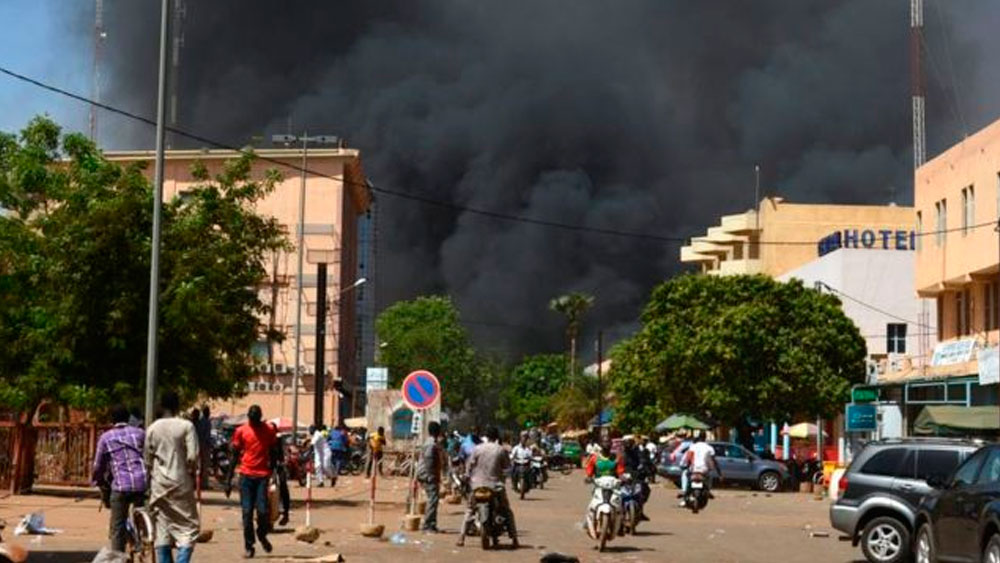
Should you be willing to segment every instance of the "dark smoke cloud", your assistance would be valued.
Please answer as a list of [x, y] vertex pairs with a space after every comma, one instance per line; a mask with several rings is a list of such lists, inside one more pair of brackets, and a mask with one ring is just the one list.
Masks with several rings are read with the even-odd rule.
[[[911, 202], [908, 47], [909, 2], [786, 0], [468, 2], [437, 0], [398, 2], [188, 1], [179, 82], [179, 126], [241, 145], [255, 135], [291, 130], [341, 134], [364, 152], [366, 171], [378, 185], [477, 207], [588, 226], [680, 236], [701, 233], [721, 215], [751, 207], [753, 163], [762, 163], [765, 190], [796, 201], [860, 203]], [[563, 231], [454, 212], [382, 196], [379, 291], [383, 304], [429, 291], [445, 291], [457, 298], [466, 319], [507, 326], [470, 325], [480, 341], [507, 351], [536, 351], [558, 347], [560, 322], [545, 306], [552, 296], [574, 289], [598, 295], [588, 333], [603, 325], [619, 337], [632, 323], [651, 286], [678, 271], [678, 245]], [[926, 23], [933, 68], [928, 68], [930, 150], [936, 152], [997, 116], [996, 28], [1000, 4], [965, 0], [928, 0]], [[152, 114], [158, 15], [152, 1], [107, 0], [113, 85], [105, 96], [129, 108]], [[152, 132], [118, 123], [116, 143], [151, 146]]]

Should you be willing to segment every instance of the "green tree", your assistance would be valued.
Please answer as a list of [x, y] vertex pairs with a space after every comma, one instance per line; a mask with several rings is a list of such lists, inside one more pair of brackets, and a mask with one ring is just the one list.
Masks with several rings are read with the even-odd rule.
[[537, 425], [552, 421], [554, 417], [551, 406], [554, 395], [567, 383], [568, 379], [565, 367], [565, 358], [558, 354], [543, 354], [526, 357], [513, 369], [509, 383], [504, 389], [504, 398], [505, 412], [519, 427], [530, 421]]
[[805, 288], [798, 280], [783, 284], [765, 276], [722, 276], [684, 275], [659, 285], [654, 291], [641, 316], [642, 328], [634, 337], [616, 347], [612, 354], [611, 383], [617, 399], [616, 423], [623, 428], [648, 430], [660, 419], [676, 411], [705, 412], [720, 420], [735, 424], [748, 416], [778, 420], [797, 416], [834, 415], [848, 398], [850, 387], [864, 379], [865, 343], [852, 321], [845, 316], [836, 297]]
[[597, 378], [578, 374], [563, 385], [552, 397], [550, 409], [557, 423], [566, 428], [585, 428], [598, 411], [598, 383]]
[[[73, 406], [92, 409], [116, 400], [134, 400], [143, 394], [153, 192], [139, 165], [124, 167], [106, 160], [90, 141], [78, 134], [62, 135], [59, 126], [46, 118], [36, 118], [18, 136], [0, 134], [0, 207], [7, 210], [0, 215], [0, 339], [0, 405], [30, 412], [46, 399]], [[287, 244], [276, 221], [255, 214], [254, 203], [271, 191], [279, 176], [273, 172], [258, 180], [249, 178], [253, 156], [248, 153], [227, 164], [222, 172], [212, 179], [200, 165], [192, 171], [198, 183], [183, 197], [164, 203], [161, 265], [160, 386], [179, 390], [191, 400], [197, 395], [224, 397], [237, 393], [251, 373], [253, 342], [265, 337], [259, 320], [268, 312], [255, 287], [265, 276], [263, 257]]]
[[399, 386], [406, 375], [414, 370], [423, 369], [430, 371], [438, 377], [442, 386], [444, 407], [455, 414], [466, 408], [466, 401], [475, 397], [481, 389], [477, 381], [477, 365], [474, 351], [470, 344], [466, 330], [460, 323], [458, 312], [449, 298], [442, 296], [424, 296], [411, 301], [399, 301], [386, 309], [377, 317], [376, 326], [381, 344], [379, 358], [381, 364], [389, 368], [391, 386]]
[[551, 310], [563, 314], [566, 318], [567, 323], [566, 332], [569, 348], [569, 367], [566, 373], [575, 374], [577, 342], [584, 313], [593, 305], [594, 297], [583, 293], [574, 292], [551, 299], [549, 306]]

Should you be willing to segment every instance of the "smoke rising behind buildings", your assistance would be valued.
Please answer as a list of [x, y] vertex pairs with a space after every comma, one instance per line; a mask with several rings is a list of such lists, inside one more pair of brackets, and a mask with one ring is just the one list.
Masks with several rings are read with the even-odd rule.
[[[761, 163], [763, 192], [803, 202], [910, 203], [912, 186], [908, 48], [909, 2], [857, 0], [665, 1], [549, 1], [267, 2], [186, 2], [177, 83], [177, 127], [242, 146], [256, 136], [289, 131], [340, 135], [363, 152], [366, 171], [376, 185], [462, 205], [580, 225], [682, 237], [702, 231], [720, 215], [753, 206], [753, 165]], [[554, 350], [561, 346], [561, 319], [546, 309], [549, 298], [572, 289], [596, 294], [597, 302], [586, 331], [630, 327], [652, 285], [678, 271], [678, 245], [562, 230], [487, 218], [382, 195], [380, 203], [379, 298], [383, 304], [431, 291], [452, 294], [478, 340], [504, 342], [504, 352]], [[926, 1], [929, 156], [999, 116], [1000, 71], [995, 61], [1000, 4], [968, 0]], [[152, 116], [155, 100], [158, 7], [152, 1], [106, 0], [105, 101]], [[118, 148], [152, 147], [153, 132], [144, 127], [102, 115], [107, 143]], [[72, 13], [74, 25], [87, 20]]]

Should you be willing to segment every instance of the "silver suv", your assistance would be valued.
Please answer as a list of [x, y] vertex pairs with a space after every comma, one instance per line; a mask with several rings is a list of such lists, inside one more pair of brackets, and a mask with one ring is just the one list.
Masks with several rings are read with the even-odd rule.
[[854, 546], [860, 543], [865, 556], [871, 563], [895, 563], [909, 560], [911, 540], [920, 499], [932, 489], [925, 481], [930, 477], [947, 478], [958, 465], [979, 447], [978, 443], [965, 440], [911, 438], [871, 442], [855, 457], [839, 484], [840, 497], [830, 508], [831, 526], [850, 537]]

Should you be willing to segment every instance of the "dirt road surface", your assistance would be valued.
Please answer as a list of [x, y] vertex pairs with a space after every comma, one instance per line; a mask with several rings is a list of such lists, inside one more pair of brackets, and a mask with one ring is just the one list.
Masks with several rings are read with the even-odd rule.
[[[815, 501], [811, 495], [792, 493], [769, 495], [748, 490], [721, 490], [704, 512], [695, 515], [677, 506], [676, 492], [657, 483], [647, 509], [652, 521], [641, 524], [638, 535], [614, 539], [605, 553], [598, 553], [580, 526], [590, 490], [578, 470], [569, 476], [554, 475], [545, 490], [532, 490], [524, 501], [512, 499], [523, 546], [517, 551], [503, 549], [484, 553], [474, 540], [461, 549], [455, 546], [463, 510], [462, 506], [442, 504], [439, 524], [445, 533], [429, 535], [404, 531], [405, 543], [395, 544], [387, 539], [400, 528], [406, 489], [403, 479], [381, 479], [375, 520], [388, 530], [381, 541], [359, 536], [359, 525], [367, 519], [367, 482], [361, 477], [343, 477], [335, 488], [314, 489], [313, 525], [324, 532], [314, 545], [294, 542], [291, 527], [304, 524], [304, 489], [293, 486], [293, 513], [290, 525], [271, 536], [274, 552], [266, 555], [258, 546], [257, 561], [299, 561], [339, 552], [348, 563], [361, 562], [389, 563], [494, 561], [499, 562], [539, 561], [541, 555], [554, 551], [579, 557], [581, 562], [754, 562], [811, 563], [860, 561], [862, 555], [828, 526], [828, 501]], [[62, 563], [89, 562], [106, 541], [108, 511], [99, 512], [96, 498], [33, 495], [9, 497], [0, 501], [0, 516], [9, 522], [4, 537], [32, 549], [31, 561]], [[214, 529], [213, 541], [197, 546], [194, 560], [218, 563], [240, 560], [243, 551], [240, 511], [236, 494], [229, 501], [219, 492], [207, 493], [202, 527]], [[13, 537], [12, 530], [21, 515], [36, 510], [44, 511], [47, 526], [63, 530], [58, 535]]]

